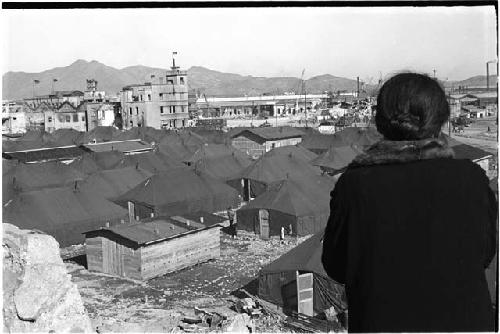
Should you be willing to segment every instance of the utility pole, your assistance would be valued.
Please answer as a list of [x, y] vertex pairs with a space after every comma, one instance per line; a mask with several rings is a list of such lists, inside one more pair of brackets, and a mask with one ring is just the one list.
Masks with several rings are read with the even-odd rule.
[[306, 92], [305, 82], [303, 79], [304, 98], [304, 102], [305, 116], [305, 125], [306, 129], [308, 127], [307, 110]]

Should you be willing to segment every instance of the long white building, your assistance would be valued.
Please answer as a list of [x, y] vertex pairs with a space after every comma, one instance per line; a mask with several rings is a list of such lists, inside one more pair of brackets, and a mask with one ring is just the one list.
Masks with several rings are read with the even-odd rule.
[[328, 94], [311, 94], [309, 95], [275, 95], [255, 96], [233, 97], [201, 97], [196, 100], [196, 107], [203, 112], [203, 116], [221, 117], [230, 118], [239, 116], [252, 115], [252, 110], [254, 115], [263, 115], [272, 117], [278, 115], [293, 115], [305, 112], [306, 108], [310, 110], [314, 108], [319, 104], [328, 100]]

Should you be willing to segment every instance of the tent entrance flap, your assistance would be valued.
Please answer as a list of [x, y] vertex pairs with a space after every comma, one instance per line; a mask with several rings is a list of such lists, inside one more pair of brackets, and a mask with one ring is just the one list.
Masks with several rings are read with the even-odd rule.
[[259, 223], [260, 237], [265, 240], [269, 239], [269, 212], [266, 210], [263, 209], [259, 210]]
[[297, 304], [298, 302], [297, 311], [299, 314], [303, 314], [309, 316], [314, 316], [313, 289], [313, 273], [306, 273], [300, 274], [298, 270], [296, 273], [297, 289]]

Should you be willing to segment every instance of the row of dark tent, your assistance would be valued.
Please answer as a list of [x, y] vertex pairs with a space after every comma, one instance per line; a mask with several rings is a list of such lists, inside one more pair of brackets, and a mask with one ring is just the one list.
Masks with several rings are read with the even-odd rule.
[[[305, 131], [303, 142], [296, 146], [287, 146], [273, 149], [254, 162], [244, 153], [227, 144], [227, 139], [239, 130], [228, 134], [219, 131], [199, 130], [200, 134], [190, 131], [170, 132], [148, 128], [135, 128], [129, 131], [119, 133], [123, 139], [131, 139], [135, 136], [157, 143], [155, 151], [133, 155], [125, 155], [117, 151], [86, 153], [68, 165], [57, 162], [25, 164], [3, 159], [3, 193], [4, 217], [25, 228], [38, 228], [52, 234], [63, 233], [58, 240], [63, 245], [81, 242], [86, 220], [102, 227], [103, 221], [116, 222], [127, 218], [127, 201], [135, 203], [136, 216], [147, 217], [152, 213], [156, 215], [170, 215], [202, 211], [215, 212], [237, 207], [241, 198], [249, 203], [238, 210], [237, 217], [240, 228], [259, 233], [263, 210], [265, 210], [270, 235], [279, 234], [282, 228], [286, 228], [295, 235], [305, 235], [315, 233], [323, 228], [329, 215], [329, 193], [333, 189], [335, 180], [328, 175], [341, 172], [356, 155], [381, 137], [372, 129], [348, 128], [334, 135], [326, 136], [310, 130]], [[88, 204], [87, 216], [79, 214], [75, 207], [85, 207], [83, 196], [102, 198], [95, 210]], [[106, 134], [115, 131], [108, 128], [97, 128], [96, 133]], [[63, 204], [57, 198], [73, 198], [74, 204]], [[37, 136], [29, 131], [26, 135], [28, 142]], [[47, 189], [51, 190], [50, 203], [45, 199]], [[62, 232], [66, 230], [71, 231], [72, 238]], [[118, 139], [103, 136], [98, 139]], [[72, 224], [79, 225], [79, 229], [74, 229]], [[60, 189], [61, 195], [57, 194], [56, 188]]]

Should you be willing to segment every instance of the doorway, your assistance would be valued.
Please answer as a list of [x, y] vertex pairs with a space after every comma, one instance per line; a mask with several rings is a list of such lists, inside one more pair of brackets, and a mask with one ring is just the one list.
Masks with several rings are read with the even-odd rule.
[[270, 239], [269, 238], [269, 213], [268, 211], [264, 209], [260, 209], [259, 212], [259, 230], [261, 239], [266, 240]]

